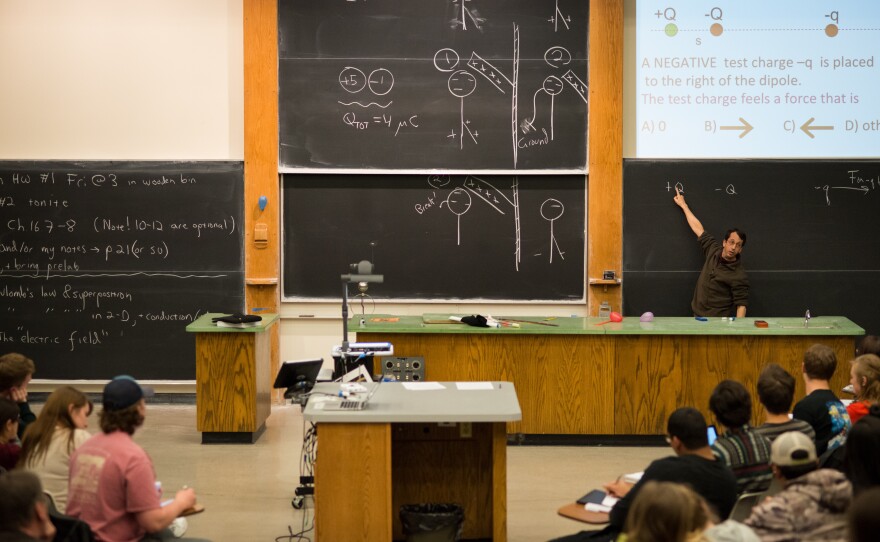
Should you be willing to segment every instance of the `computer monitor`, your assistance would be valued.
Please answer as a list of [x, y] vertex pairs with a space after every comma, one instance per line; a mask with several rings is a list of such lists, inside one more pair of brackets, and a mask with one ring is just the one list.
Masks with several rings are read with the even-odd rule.
[[323, 364], [323, 359], [319, 358], [317, 359], [310, 359], [286, 361], [282, 364], [276, 377], [273, 387], [277, 389], [282, 388], [286, 388], [285, 397], [289, 397], [293, 393], [310, 391], [316, 381]]

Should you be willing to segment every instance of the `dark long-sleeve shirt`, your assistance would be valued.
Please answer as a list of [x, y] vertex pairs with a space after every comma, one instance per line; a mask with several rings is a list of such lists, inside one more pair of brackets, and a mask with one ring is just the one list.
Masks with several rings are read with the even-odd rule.
[[714, 237], [704, 231], [699, 238], [699, 242], [704, 255], [704, 264], [695, 288], [692, 304], [692, 310], [696, 316], [735, 316], [737, 306], [748, 306], [749, 286], [748, 276], [739, 256], [734, 262], [727, 262], [721, 258], [722, 246], [716, 241]]
[[20, 419], [18, 429], [18, 437], [21, 439], [27, 426], [36, 420], [36, 415], [31, 410], [27, 401], [18, 403], [20, 414]]
[[723, 520], [729, 516], [737, 497], [737, 483], [733, 473], [723, 462], [717, 459], [711, 460], [695, 455], [682, 455], [659, 459], [651, 463], [638, 483], [612, 507], [609, 518], [610, 525], [619, 532], [623, 529], [627, 515], [633, 501], [641, 488], [648, 481], [664, 481], [680, 483], [688, 485], [708, 502]]

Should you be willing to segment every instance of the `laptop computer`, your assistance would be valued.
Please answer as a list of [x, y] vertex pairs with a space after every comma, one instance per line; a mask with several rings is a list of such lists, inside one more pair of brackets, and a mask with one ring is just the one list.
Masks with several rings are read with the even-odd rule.
[[375, 383], [375, 384], [370, 392], [364, 397], [354, 397], [344, 398], [340, 401], [325, 401], [323, 404], [323, 410], [328, 411], [355, 411], [364, 410], [371, 399], [378, 389], [382, 381]]

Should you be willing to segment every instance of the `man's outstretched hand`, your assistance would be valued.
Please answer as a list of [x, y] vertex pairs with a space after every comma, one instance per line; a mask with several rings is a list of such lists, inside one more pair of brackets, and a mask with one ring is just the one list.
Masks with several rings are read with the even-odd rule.
[[687, 208], [687, 204], [686, 204], [684, 196], [680, 193], [679, 189], [676, 186], [676, 196], [674, 197], [674, 201], [679, 207], [683, 208]]

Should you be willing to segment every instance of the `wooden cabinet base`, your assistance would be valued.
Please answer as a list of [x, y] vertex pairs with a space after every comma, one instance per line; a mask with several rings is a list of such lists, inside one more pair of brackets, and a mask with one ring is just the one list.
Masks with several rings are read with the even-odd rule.
[[188, 327], [188, 331], [195, 333], [196, 355], [196, 386], [197, 428], [202, 434], [202, 443], [254, 443], [265, 429], [265, 422], [271, 412], [271, 335], [269, 331], [277, 320], [277, 315], [267, 315], [259, 328], [238, 329], [230, 328], [218, 328], [211, 323], [212, 314], [206, 314]]
[[490, 334], [372, 333], [359, 332], [356, 340], [366, 342], [390, 341], [394, 346], [396, 356], [424, 356], [426, 379], [432, 381], [483, 381], [503, 379], [514, 383], [522, 410], [522, 421], [508, 423], [507, 432], [537, 435], [665, 435], [667, 417], [679, 406], [694, 406], [709, 418], [708, 399], [715, 385], [723, 379], [734, 379], [743, 383], [753, 396], [753, 424], [762, 423], [764, 413], [756, 395], [756, 382], [762, 368], [770, 363], [779, 363], [796, 378], [795, 399], [804, 397], [804, 385], [801, 377], [803, 353], [814, 343], [826, 344], [836, 352], [839, 365], [830, 385], [836, 394], [848, 381], [848, 361], [853, 357], [853, 336], [659, 335]]
[[506, 540], [506, 432], [504, 423], [482, 423], [439, 425], [435, 423], [398, 423], [376, 424], [320, 423], [318, 427], [318, 448], [315, 472], [315, 528], [317, 541], [348, 541], [401, 540], [405, 538], [399, 518], [401, 504], [456, 503], [464, 509], [463, 539], [491, 539], [500, 542]]
[[265, 430], [265, 425], [262, 425], [257, 431], [249, 432], [245, 431], [225, 432], [216, 432], [208, 431], [202, 432], [201, 444], [251, 444], [256, 442]]

